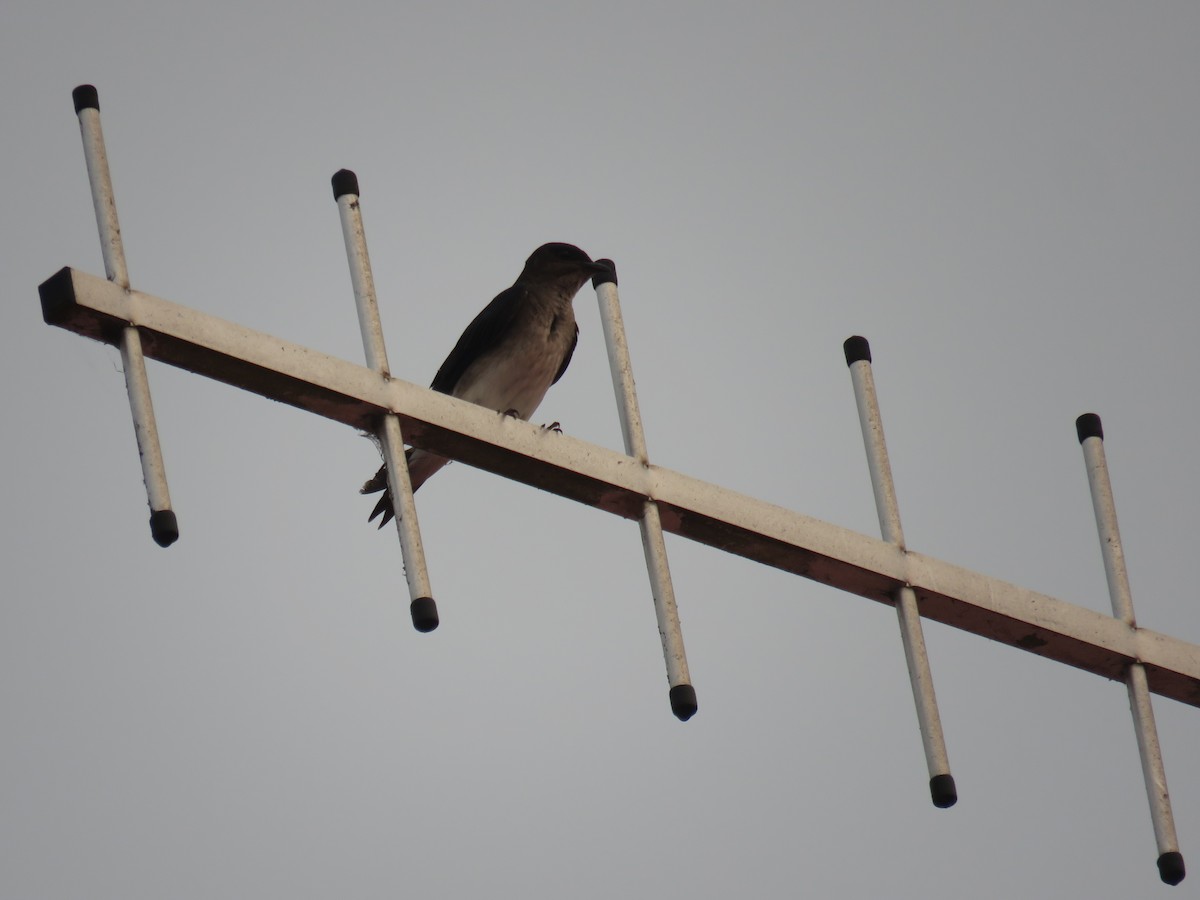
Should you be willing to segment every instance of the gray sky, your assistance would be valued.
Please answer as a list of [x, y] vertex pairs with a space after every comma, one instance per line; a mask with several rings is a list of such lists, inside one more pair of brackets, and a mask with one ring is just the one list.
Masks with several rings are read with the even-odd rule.
[[[873, 536], [878, 529], [841, 341], [855, 332], [869, 336], [907, 538], [913, 549], [1105, 612], [1108, 602], [1074, 417], [1101, 413], [1140, 624], [1200, 643], [1195, 579], [1195, 339], [1198, 315], [1200, 7], [1190, 3], [290, 4], [7, 3], [0, 17], [6, 199], [0, 218], [7, 429], [0, 648], [0, 896], [17, 898], [632, 897], [1128, 897], [1164, 893], [1123, 687], [933, 623], [926, 631], [960, 805], [933, 809], [894, 617], [886, 607], [672, 538], [668, 542], [700, 714], [686, 725], [672, 718], [636, 525], [454, 465], [417, 496], [442, 628], [426, 637], [411, 630], [395, 532], [370, 529], [357, 487], [379, 462], [372, 445], [345, 428], [154, 363], [150, 375], [182, 539], [166, 552], [152, 544], [117, 352], [42, 324], [35, 286], [65, 264], [103, 275], [70, 89], [96, 83], [134, 287], [358, 362], [362, 355], [329, 175], [355, 169], [394, 371], [426, 384], [463, 327], [544, 240], [566, 240], [616, 260], [652, 460]], [[536, 416], [588, 441], [621, 447], [593, 293], [575, 301], [583, 336], [573, 365]], [[1200, 710], [1160, 698], [1155, 703], [1182, 848], [1194, 873], [1173, 895], [1200, 896]]]

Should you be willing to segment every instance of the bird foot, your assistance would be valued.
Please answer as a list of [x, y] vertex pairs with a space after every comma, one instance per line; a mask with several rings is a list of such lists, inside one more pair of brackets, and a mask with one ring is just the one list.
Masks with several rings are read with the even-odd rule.
[[563, 433], [562, 427], [558, 421], [556, 421], [549, 424], [543, 425], [541, 427], [543, 431], [550, 431], [559, 434]]
[[515, 408], [509, 408], [501, 413], [502, 417], [507, 417], [520, 418], [520, 412]]

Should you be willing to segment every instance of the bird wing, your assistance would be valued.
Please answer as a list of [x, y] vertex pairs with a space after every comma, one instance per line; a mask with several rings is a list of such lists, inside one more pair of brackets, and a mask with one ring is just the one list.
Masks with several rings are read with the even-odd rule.
[[579, 329], [576, 324], [571, 341], [567, 349], [560, 366], [551, 384], [557, 383], [565, 372], [571, 360], [578, 341]]
[[504, 342], [518, 320], [520, 308], [525, 299], [525, 291], [516, 284], [497, 295], [469, 324], [431, 382], [431, 389], [452, 395], [460, 379], [472, 363]]

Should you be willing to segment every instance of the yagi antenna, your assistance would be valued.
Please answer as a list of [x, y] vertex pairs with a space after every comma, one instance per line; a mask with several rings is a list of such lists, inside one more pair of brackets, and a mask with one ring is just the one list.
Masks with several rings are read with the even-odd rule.
[[668, 679], [670, 708], [684, 722], [697, 712], [664, 541], [666, 531], [880, 602], [896, 609], [927, 763], [932, 803], [939, 808], [953, 807], [959, 796], [950, 769], [920, 620], [925, 617], [1127, 685], [1157, 845], [1160, 880], [1172, 885], [1182, 882], [1186, 869], [1177, 843], [1150, 692], [1200, 707], [1200, 647], [1136, 625], [1098, 416], [1085, 413], [1076, 423], [1087, 469], [1113, 610], [1111, 617], [910, 551], [901, 526], [866, 338], [852, 336], [843, 346], [856, 397], [882, 535], [879, 540], [653, 465], [648, 456], [619, 302], [615, 263], [594, 281], [618, 404], [625, 453], [561, 435], [395, 378], [388, 363], [362, 223], [358, 178], [343, 168], [331, 179], [343, 230], [367, 365], [357, 365], [134, 290], [127, 273], [94, 87], [85, 84], [74, 91], [107, 278], [64, 267], [38, 287], [45, 322], [120, 347], [155, 542], [166, 548], [180, 536], [171, 503], [144, 362], [152, 358], [377, 435], [383, 452], [396, 514], [414, 628], [427, 633], [439, 626], [404, 453], [405, 443], [639, 522]]

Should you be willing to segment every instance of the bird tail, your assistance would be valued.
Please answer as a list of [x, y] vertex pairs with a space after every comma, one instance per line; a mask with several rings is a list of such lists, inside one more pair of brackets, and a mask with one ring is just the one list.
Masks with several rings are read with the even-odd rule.
[[[383, 492], [380, 498], [369, 517], [369, 522], [380, 516], [379, 528], [383, 528], [395, 515], [394, 501], [388, 484], [386, 464], [360, 488], [360, 493], [365, 494]], [[451, 460], [414, 448], [408, 448], [406, 454], [413, 493], [431, 476]]]

